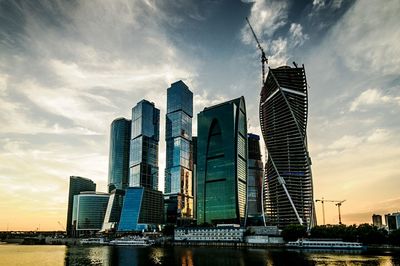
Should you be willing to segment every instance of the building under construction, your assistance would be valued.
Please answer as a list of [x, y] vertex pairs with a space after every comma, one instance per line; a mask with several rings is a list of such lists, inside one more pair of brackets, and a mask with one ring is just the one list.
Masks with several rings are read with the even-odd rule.
[[265, 180], [264, 197], [267, 221], [269, 224], [281, 227], [291, 224], [302, 224], [310, 228], [315, 222], [313, 199], [313, 189], [311, 167], [311, 162], [308, 151], [306, 134], [308, 109], [307, 84], [304, 66], [300, 67], [294, 67], [284, 66], [273, 69], [270, 68], [262, 88], [260, 104], [260, 123], [267, 150], [267, 162], [265, 166]]

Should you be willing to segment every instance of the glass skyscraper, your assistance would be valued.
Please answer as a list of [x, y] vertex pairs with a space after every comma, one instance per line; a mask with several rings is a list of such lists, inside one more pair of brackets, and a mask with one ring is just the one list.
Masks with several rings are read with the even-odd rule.
[[91, 180], [83, 177], [75, 176], [70, 176], [69, 183], [69, 193], [68, 200], [67, 217], [67, 221], [66, 226], [67, 234], [69, 237], [72, 233], [72, 218], [73, 210], [74, 196], [77, 195], [82, 192], [87, 191], [95, 191], [96, 189], [96, 184]]
[[111, 123], [110, 138], [109, 163], [108, 182], [108, 189], [109, 193], [115, 189], [125, 189], [129, 184], [129, 153], [131, 134], [131, 121], [124, 118], [117, 118]]
[[115, 189], [111, 192], [109, 199], [105, 215], [103, 224], [101, 232], [102, 231], [108, 231], [108, 232], [116, 230], [119, 222], [122, 209], [124, 196], [125, 194], [125, 190]]
[[75, 236], [86, 235], [90, 235], [95, 233], [99, 231], [102, 227], [104, 219], [109, 198], [110, 195], [105, 193], [87, 192], [82, 192], [79, 194], [74, 196], [73, 210], [72, 217], [73, 230], [75, 231]]
[[247, 183], [248, 181], [247, 200], [247, 218], [246, 225], [265, 225], [265, 219], [263, 207], [263, 163], [261, 159], [260, 140], [260, 136], [253, 134], [248, 134], [248, 176]]
[[193, 180], [192, 171], [193, 167], [192, 156], [192, 127], [193, 105], [193, 94], [183, 81], [176, 81], [167, 91], [166, 137], [166, 158], [165, 181], [165, 199], [166, 217], [167, 223], [183, 222], [182, 220], [189, 220], [193, 219], [194, 210], [193, 201], [194, 203], [193, 190]]
[[215, 224], [222, 223], [230, 223], [243, 224], [245, 219], [247, 190], [247, 161], [248, 157], [247, 142], [247, 127], [246, 110], [244, 96], [236, 99], [210, 107], [206, 108], [198, 114], [197, 160], [197, 220], [198, 224], [209, 223]]
[[270, 70], [261, 93], [260, 108], [260, 124], [268, 153], [268, 157], [265, 168], [266, 180], [265, 178], [266, 190], [265, 198], [267, 218], [269, 224], [281, 227], [291, 224], [302, 224], [310, 227], [315, 224], [315, 217], [313, 201], [313, 189], [311, 167], [311, 162], [307, 146], [307, 136], [306, 131], [307, 127], [308, 105], [307, 84], [304, 66], [295, 68], [285, 66]]
[[158, 226], [163, 223], [163, 197], [162, 192], [143, 187], [129, 187], [126, 191], [120, 222], [118, 228], [118, 232], [129, 232], [147, 230], [158, 229]]
[[155, 105], [146, 100], [141, 100], [132, 110], [132, 126], [131, 133], [130, 156], [129, 164], [130, 170], [130, 175], [129, 186], [132, 187], [142, 186], [156, 190], [158, 189], [158, 153], [159, 131], [159, 125], [160, 113], [159, 109], [155, 108]]

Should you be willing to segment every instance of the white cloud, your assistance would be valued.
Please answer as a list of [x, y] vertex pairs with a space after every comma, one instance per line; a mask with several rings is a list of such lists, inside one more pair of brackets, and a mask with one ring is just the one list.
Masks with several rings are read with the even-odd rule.
[[308, 35], [303, 33], [303, 29], [301, 25], [296, 23], [292, 23], [289, 30], [291, 34], [291, 39], [293, 43], [293, 46], [299, 46], [303, 45], [304, 42], [309, 39], [309, 37]]
[[315, 9], [319, 9], [325, 6], [325, 0], [313, 0], [313, 6]]
[[[249, 15], [249, 20], [256, 34], [260, 41], [262, 41], [265, 34], [268, 37], [272, 36], [275, 31], [285, 25], [286, 25], [288, 16], [287, 11], [288, 6], [286, 1], [279, 1], [261, 0], [255, 2], [252, 7], [250, 17]], [[244, 43], [249, 44], [254, 42], [252, 34], [247, 24], [242, 30], [242, 39]]]
[[400, 21], [398, 14], [400, 13], [400, 6], [397, 0], [393, 0], [385, 1], [385, 5], [380, 5], [373, 1], [364, 0], [366, 1], [357, 1], [351, 9], [347, 12], [345, 17], [336, 26], [331, 37], [328, 41], [332, 42], [332, 48], [348, 67], [354, 71], [361, 71], [367, 73], [374, 72], [385, 75], [397, 75], [400, 71], [400, 47], [397, 42], [400, 38], [400, 31], [397, 29]]
[[328, 147], [329, 149], [336, 150], [350, 149], [354, 148], [360, 144], [362, 143], [363, 139], [362, 137], [352, 136], [346, 135], [335, 141], [330, 145]]
[[384, 95], [377, 89], [367, 89], [367, 90], [363, 92], [353, 101], [352, 102], [350, 106], [350, 111], [355, 111], [359, 110], [363, 107], [373, 105], [379, 105], [383, 104], [394, 103], [400, 105], [400, 98], [399, 96], [393, 97], [389, 97], [391, 96]]

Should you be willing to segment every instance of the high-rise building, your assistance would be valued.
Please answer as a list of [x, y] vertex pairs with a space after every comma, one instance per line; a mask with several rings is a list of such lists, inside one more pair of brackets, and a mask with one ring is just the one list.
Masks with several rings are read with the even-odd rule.
[[389, 231], [389, 232], [395, 230], [400, 229], [400, 212], [396, 213], [388, 214], [385, 215], [385, 220], [386, 226]]
[[73, 204], [72, 221], [72, 229], [74, 236], [92, 235], [101, 230], [103, 223], [109, 198], [109, 194], [105, 193], [94, 192], [82, 192], [79, 194], [74, 196]]
[[381, 228], [382, 226], [382, 215], [373, 214], [372, 217], [373, 225], [378, 227]]
[[120, 220], [118, 227], [118, 232], [128, 232], [159, 229], [158, 227], [163, 223], [163, 196], [161, 191], [159, 191], [144, 187], [129, 187], [126, 191], [123, 207]]
[[247, 127], [246, 110], [244, 97], [239, 98], [206, 108], [198, 114], [197, 162], [197, 224], [207, 223], [218, 224], [222, 223], [239, 224], [244, 224], [246, 203], [247, 171]]
[[193, 105], [193, 94], [183, 81], [179, 81], [172, 84], [167, 91], [166, 137], [166, 157], [165, 180], [165, 194], [164, 192], [166, 219], [166, 223], [177, 223], [179, 224], [191, 221], [194, 213], [193, 206], [194, 199], [193, 194], [193, 179], [192, 170], [193, 166], [192, 159], [192, 127]]
[[158, 153], [159, 131], [159, 125], [160, 113], [159, 109], [155, 108], [155, 105], [146, 100], [141, 100], [132, 110], [132, 126], [131, 133], [130, 156], [130, 160], [129, 164], [130, 170], [130, 175], [129, 186], [132, 187], [142, 186], [156, 190], [158, 189]]
[[261, 159], [260, 140], [260, 136], [253, 134], [248, 134], [248, 175], [247, 182], [248, 186], [247, 193], [247, 216], [246, 225], [265, 225], [265, 219], [263, 205], [263, 163]]
[[105, 231], [109, 232], [114, 231], [118, 228], [118, 224], [120, 219], [123, 203], [124, 196], [125, 194], [125, 190], [118, 189], [114, 189], [110, 194], [109, 200], [107, 206], [106, 212], [104, 218], [102, 229], [101, 231], [105, 232]]
[[197, 193], [197, 137], [193, 136], [192, 139], [192, 145], [193, 163], [193, 190], [194, 200], [193, 204], [194, 214], [194, 219], [197, 219], [197, 199], [196, 201]]
[[129, 153], [131, 134], [131, 121], [124, 118], [117, 118], [111, 123], [110, 138], [109, 163], [108, 182], [108, 189], [109, 193], [115, 189], [124, 189], [129, 186]]
[[72, 218], [73, 208], [74, 196], [77, 195], [82, 192], [87, 191], [95, 191], [96, 189], [96, 184], [91, 180], [83, 177], [75, 176], [70, 176], [69, 183], [68, 207], [67, 210], [67, 221], [66, 225], [67, 235], [71, 237], [72, 231]]
[[287, 66], [277, 68], [270, 69], [261, 93], [260, 108], [260, 123], [268, 154], [265, 169], [265, 178], [266, 192], [265, 196], [266, 212], [269, 224], [281, 227], [291, 224], [302, 224], [311, 227], [316, 223], [313, 200], [313, 189], [311, 167], [311, 162], [307, 146], [307, 124], [308, 108], [307, 85], [304, 66], [294, 68]]
[[131, 135], [130, 158], [130, 185], [127, 189], [124, 197], [122, 209], [117, 231], [121, 232], [142, 231], [140, 230], [154, 229], [163, 222], [163, 196], [161, 191], [158, 191], [158, 155], [159, 125], [160, 111], [155, 107], [154, 103], [151, 103], [146, 100], [141, 100], [132, 110], [132, 124]]

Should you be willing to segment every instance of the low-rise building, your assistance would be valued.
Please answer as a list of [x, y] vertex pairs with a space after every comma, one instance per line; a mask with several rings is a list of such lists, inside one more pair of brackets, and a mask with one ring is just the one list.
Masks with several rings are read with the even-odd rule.
[[208, 227], [188, 227], [176, 228], [174, 232], [174, 241], [190, 241], [219, 242], [242, 242], [244, 238], [244, 234], [246, 230], [243, 228], [231, 225], [226, 226]]
[[253, 244], [283, 244], [284, 242], [283, 238], [280, 236], [281, 230], [279, 230], [277, 226], [252, 226], [247, 228], [247, 233], [245, 239], [244, 239], [246, 243]]

